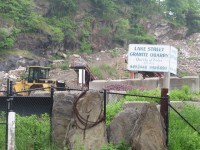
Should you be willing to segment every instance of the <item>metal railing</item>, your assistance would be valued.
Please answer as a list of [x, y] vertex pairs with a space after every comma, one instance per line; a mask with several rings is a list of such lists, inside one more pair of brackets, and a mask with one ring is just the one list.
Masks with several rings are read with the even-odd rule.
[[[115, 92], [110, 92], [110, 91], [105, 89], [100, 91], [99, 92], [103, 94], [103, 109], [104, 119], [106, 123], [106, 110], [107, 98], [107, 94], [111, 94], [124, 96], [128, 96], [139, 97], [155, 99], [160, 100], [160, 102], [159, 104], [161, 105], [160, 110], [160, 112], [164, 120], [165, 125], [166, 129], [166, 145], [168, 145], [169, 133], [169, 108], [170, 108], [174, 111], [195, 131], [199, 134], [200, 134], [200, 132], [183, 116], [170, 104], [170, 98], [168, 94], [168, 89], [162, 89], [161, 93], [161, 97], [153, 96], [149, 96], [133, 94], [127, 94]], [[7, 106], [6, 110], [6, 114], [8, 114], [8, 112], [12, 110], [17, 111], [17, 109], [12, 107], [18, 104], [16, 102], [21, 100], [22, 101], [27, 101], [26, 98], [33, 101], [34, 97], [26, 97], [14, 96], [12, 95], [17, 94], [21, 92], [27, 92], [40, 90], [44, 90], [45, 89], [44, 88], [39, 88], [27, 90], [25, 90], [18, 92], [13, 92], [12, 89], [12, 82], [10, 81], [7, 82], [7, 91], [2, 91], [4, 92], [8, 95], [3, 98], [7, 100], [6, 103]], [[80, 89], [61, 87], [53, 87], [53, 86], [45, 88], [46, 89], [49, 88], [50, 88], [50, 96], [46, 99], [51, 98], [52, 101], [50, 106], [49, 107], [49, 112], [51, 125], [52, 127], [52, 120], [51, 122], [52, 113], [53, 101], [53, 97], [55, 89], [65, 91], [81, 91], [85, 92], [90, 90], [86, 89], [87, 90], [81, 89]], [[7, 127], [7, 121], [5, 122], [0, 122], [0, 125], [6, 125]], [[34, 98], [37, 99], [40, 101], [41, 101], [41, 99], [39, 100], [39, 97]], [[6, 134], [6, 140], [7, 138], [7, 132]], [[44, 97], [43, 97], [44, 99], [46, 98]], [[33, 106], [32, 103], [31, 106]]]

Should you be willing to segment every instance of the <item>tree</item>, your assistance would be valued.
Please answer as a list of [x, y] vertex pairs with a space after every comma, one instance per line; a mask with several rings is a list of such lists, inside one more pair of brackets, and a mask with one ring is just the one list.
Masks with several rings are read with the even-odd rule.
[[168, 17], [173, 20], [175, 20], [180, 24], [185, 24], [185, 18], [188, 11], [189, 5], [188, 0], [165, 0], [166, 9], [167, 17]]
[[77, 0], [50, 0], [51, 3], [49, 4], [51, 4], [50, 15], [54, 16], [55, 15], [59, 17], [61, 17], [65, 16], [69, 14], [71, 14], [76, 11], [77, 5]]
[[199, 32], [200, 30], [200, 1], [198, 0], [190, 0], [189, 7], [188, 11], [186, 15], [186, 24], [189, 30], [188, 29], [188, 34], [193, 34], [191, 33]]
[[102, 17], [105, 19], [112, 20], [117, 17], [118, 11], [118, 7], [114, 0], [92, 0], [96, 8], [97, 13]]

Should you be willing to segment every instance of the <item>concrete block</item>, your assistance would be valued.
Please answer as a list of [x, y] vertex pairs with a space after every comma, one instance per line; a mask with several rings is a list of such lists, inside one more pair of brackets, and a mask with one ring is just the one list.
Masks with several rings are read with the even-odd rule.
[[[101, 90], [103, 89], [107, 86], [114, 84], [127, 84], [132, 85], [137, 89], [143, 89], [147, 90], [160, 89], [163, 87], [163, 78], [148, 78], [144, 79], [136, 79], [118, 80], [95, 80], [90, 82], [89, 85], [89, 89], [97, 90]], [[181, 78], [175, 77], [171, 77], [170, 80], [170, 90], [178, 89], [182, 89], [180, 88], [185, 85], [189, 87], [191, 87], [190, 88], [192, 92], [199, 92], [200, 87], [200, 83], [199, 76], [190, 76]]]

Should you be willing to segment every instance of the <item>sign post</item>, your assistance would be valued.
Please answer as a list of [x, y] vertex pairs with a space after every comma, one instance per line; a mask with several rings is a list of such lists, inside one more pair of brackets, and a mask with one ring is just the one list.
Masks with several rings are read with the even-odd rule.
[[170, 86], [170, 73], [177, 74], [177, 61], [178, 53], [177, 49], [171, 46], [167, 45], [156, 45], [136, 44], [131, 44], [129, 45], [128, 58], [128, 67], [127, 65], [128, 70], [132, 71], [136, 71], [157, 72], [163, 72], [164, 74], [163, 83], [163, 87], [161, 90], [161, 102], [160, 112], [164, 120], [164, 121], [166, 128], [166, 133], [167, 137], [166, 142], [166, 146], [168, 143], [168, 106], [169, 102], [168, 93]]

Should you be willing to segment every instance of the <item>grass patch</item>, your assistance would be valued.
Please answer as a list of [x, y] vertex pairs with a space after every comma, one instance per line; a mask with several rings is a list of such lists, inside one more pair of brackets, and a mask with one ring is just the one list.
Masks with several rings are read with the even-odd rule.
[[[169, 149], [172, 150], [198, 150], [200, 147], [200, 137], [197, 132], [196, 132], [185, 122], [172, 110], [170, 112], [170, 119], [169, 124], [170, 122], [169, 129]], [[199, 120], [200, 109], [194, 106], [188, 105], [187, 105], [180, 111], [181, 115], [182, 115], [199, 131], [200, 131], [200, 118]]]
[[39, 116], [34, 115], [23, 117], [22, 117], [18, 115], [16, 117], [16, 149], [24, 150], [31, 149], [50, 149], [50, 119], [48, 115], [46, 114]]
[[118, 76], [116, 68], [110, 67], [112, 66], [105, 64], [103, 64], [97, 67], [95, 66], [91, 66], [90, 68], [92, 72], [94, 75], [95, 76], [99, 79], [102, 80], [100, 79], [110, 78], [112, 76], [116, 77]]
[[27, 50], [0, 50], [0, 55], [20, 55], [31, 58], [35, 55], [34, 54]]
[[111, 55], [114, 59], [115, 58], [119, 56], [119, 52], [118, 54], [117, 50], [113, 50], [111, 51]]
[[[6, 142], [5, 144], [6, 140], [6, 125], [2, 124], [0, 124], [0, 148], [1, 150], [5, 149], [5, 146]], [[0, 115], [0, 123], [5, 123], [6, 121], [5, 113], [3, 111]]]

